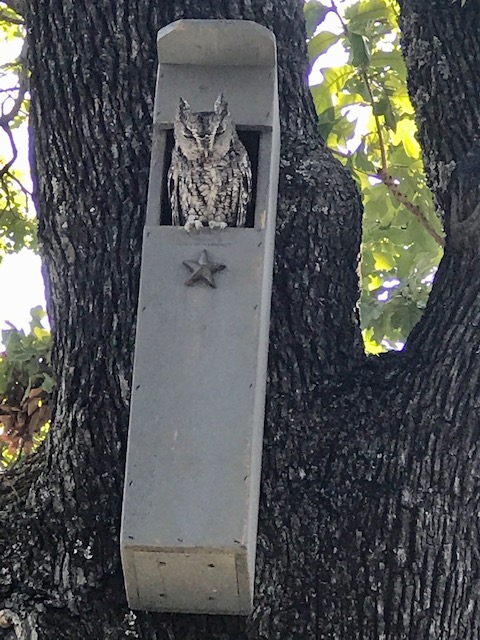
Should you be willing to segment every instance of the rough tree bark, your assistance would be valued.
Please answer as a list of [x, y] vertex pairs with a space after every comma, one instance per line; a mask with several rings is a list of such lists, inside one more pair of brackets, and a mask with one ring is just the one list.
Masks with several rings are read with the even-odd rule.
[[[54, 331], [54, 363], [57, 379], [55, 423], [45, 447], [26, 466], [2, 483], [0, 496], [3, 518], [0, 536], [0, 637], [8, 639], [70, 640], [135, 638], [152, 640], [399, 639], [479, 640], [480, 634], [479, 480], [480, 476], [480, 280], [477, 152], [473, 146], [480, 125], [480, 9], [476, 0], [469, 0], [464, 8], [447, 0], [401, 0], [403, 43], [428, 174], [448, 231], [446, 250], [425, 315], [402, 352], [368, 360], [363, 354], [355, 306], [358, 296], [356, 272], [362, 208], [352, 181], [327, 150], [317, 134], [312, 103], [304, 83], [306, 68], [302, 7], [300, 0], [172, 0], [161, 2], [150, 0], [27, 0], [31, 73], [33, 153], [41, 241], [49, 293], [49, 311]], [[130, 613], [125, 602], [119, 558], [118, 536], [142, 233], [145, 206], [156, 59], [155, 34], [160, 27], [180, 17], [252, 19], [273, 30], [278, 39], [282, 149], [267, 408], [254, 615], [247, 618]]]

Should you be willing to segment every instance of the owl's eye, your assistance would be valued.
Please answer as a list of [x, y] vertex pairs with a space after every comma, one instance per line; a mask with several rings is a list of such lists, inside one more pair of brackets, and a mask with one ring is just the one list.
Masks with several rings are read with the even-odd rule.
[[194, 135], [187, 130], [186, 129], [183, 133], [184, 137], [188, 139], [193, 139], [194, 137]]
[[226, 129], [224, 125], [220, 125], [217, 129], [216, 131], [216, 135], [220, 135], [224, 134]]

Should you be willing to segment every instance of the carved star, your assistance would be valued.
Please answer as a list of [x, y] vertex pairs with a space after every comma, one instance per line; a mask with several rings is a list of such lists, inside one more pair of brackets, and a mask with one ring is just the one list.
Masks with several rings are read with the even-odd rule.
[[207, 252], [204, 248], [201, 253], [198, 261], [183, 261], [183, 263], [192, 273], [191, 277], [185, 281], [185, 285], [190, 286], [202, 281], [206, 283], [212, 288], [216, 288], [216, 285], [213, 276], [216, 273], [226, 268], [226, 265], [210, 262], [208, 256]]

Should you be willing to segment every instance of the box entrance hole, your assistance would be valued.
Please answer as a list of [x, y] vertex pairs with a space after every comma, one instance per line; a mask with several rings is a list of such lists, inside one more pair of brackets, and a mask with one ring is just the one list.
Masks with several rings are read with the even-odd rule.
[[[255, 214], [257, 187], [258, 165], [260, 138], [260, 132], [258, 131], [237, 128], [237, 132], [241, 141], [246, 149], [250, 160], [252, 173], [252, 196], [247, 209], [246, 222], [245, 227], [252, 228], [255, 226]], [[174, 146], [174, 140], [173, 129], [168, 129], [166, 133], [164, 172], [162, 179], [162, 196], [160, 220], [160, 225], [172, 226], [172, 213], [168, 194], [167, 181], [168, 172], [171, 162], [172, 153]]]

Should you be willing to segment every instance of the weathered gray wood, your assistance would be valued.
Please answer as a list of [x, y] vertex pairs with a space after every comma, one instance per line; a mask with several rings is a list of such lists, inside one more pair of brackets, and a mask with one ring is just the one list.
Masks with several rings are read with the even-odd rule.
[[[238, 615], [252, 612], [265, 397], [279, 155], [279, 128], [275, 37], [259, 24], [243, 21], [184, 21], [165, 27], [158, 36], [160, 66], [157, 79], [154, 140], [151, 166], [147, 225], [145, 229], [121, 539], [124, 573], [129, 605], [137, 609]], [[186, 232], [183, 228], [162, 225], [161, 205], [166, 202], [164, 174], [169, 164], [165, 127], [171, 127], [180, 96], [187, 97], [195, 111], [210, 109], [219, 92], [224, 94], [235, 122], [239, 116], [249, 130], [261, 128], [256, 158], [254, 227]], [[203, 260], [220, 265], [223, 271], [210, 274], [211, 280], [185, 284], [188, 278], [185, 266]]]
[[[156, 227], [147, 228], [144, 243], [123, 517], [122, 548], [127, 595], [132, 608], [190, 612], [244, 614], [251, 610], [253, 587], [265, 395], [273, 242], [262, 229], [229, 229], [188, 234], [182, 227]], [[190, 287], [184, 285], [190, 275], [182, 262], [197, 259], [205, 248], [211, 261], [227, 267], [215, 275], [216, 289], [202, 282]]]
[[156, 85], [153, 142], [147, 210], [147, 225], [157, 225], [162, 218], [162, 205], [165, 201], [163, 190], [165, 173], [168, 169], [167, 131], [172, 129], [180, 97], [186, 99], [195, 111], [211, 111], [215, 100], [221, 92], [226, 97], [234, 125], [244, 130], [259, 132], [258, 166], [255, 195], [255, 227], [261, 228], [266, 226], [266, 212], [276, 208], [276, 190], [272, 192], [271, 185], [278, 183], [278, 162], [271, 159], [279, 157], [279, 132], [278, 91], [275, 38], [271, 31], [259, 24], [249, 21], [215, 20], [180, 20], [160, 30], [157, 39], [159, 65]]
[[262, 25], [248, 20], [237, 21], [219, 20], [180, 20], [169, 25], [160, 30], [157, 37], [157, 44], [160, 64], [223, 66], [267, 66], [274, 67], [276, 63], [276, 47], [274, 34]]

